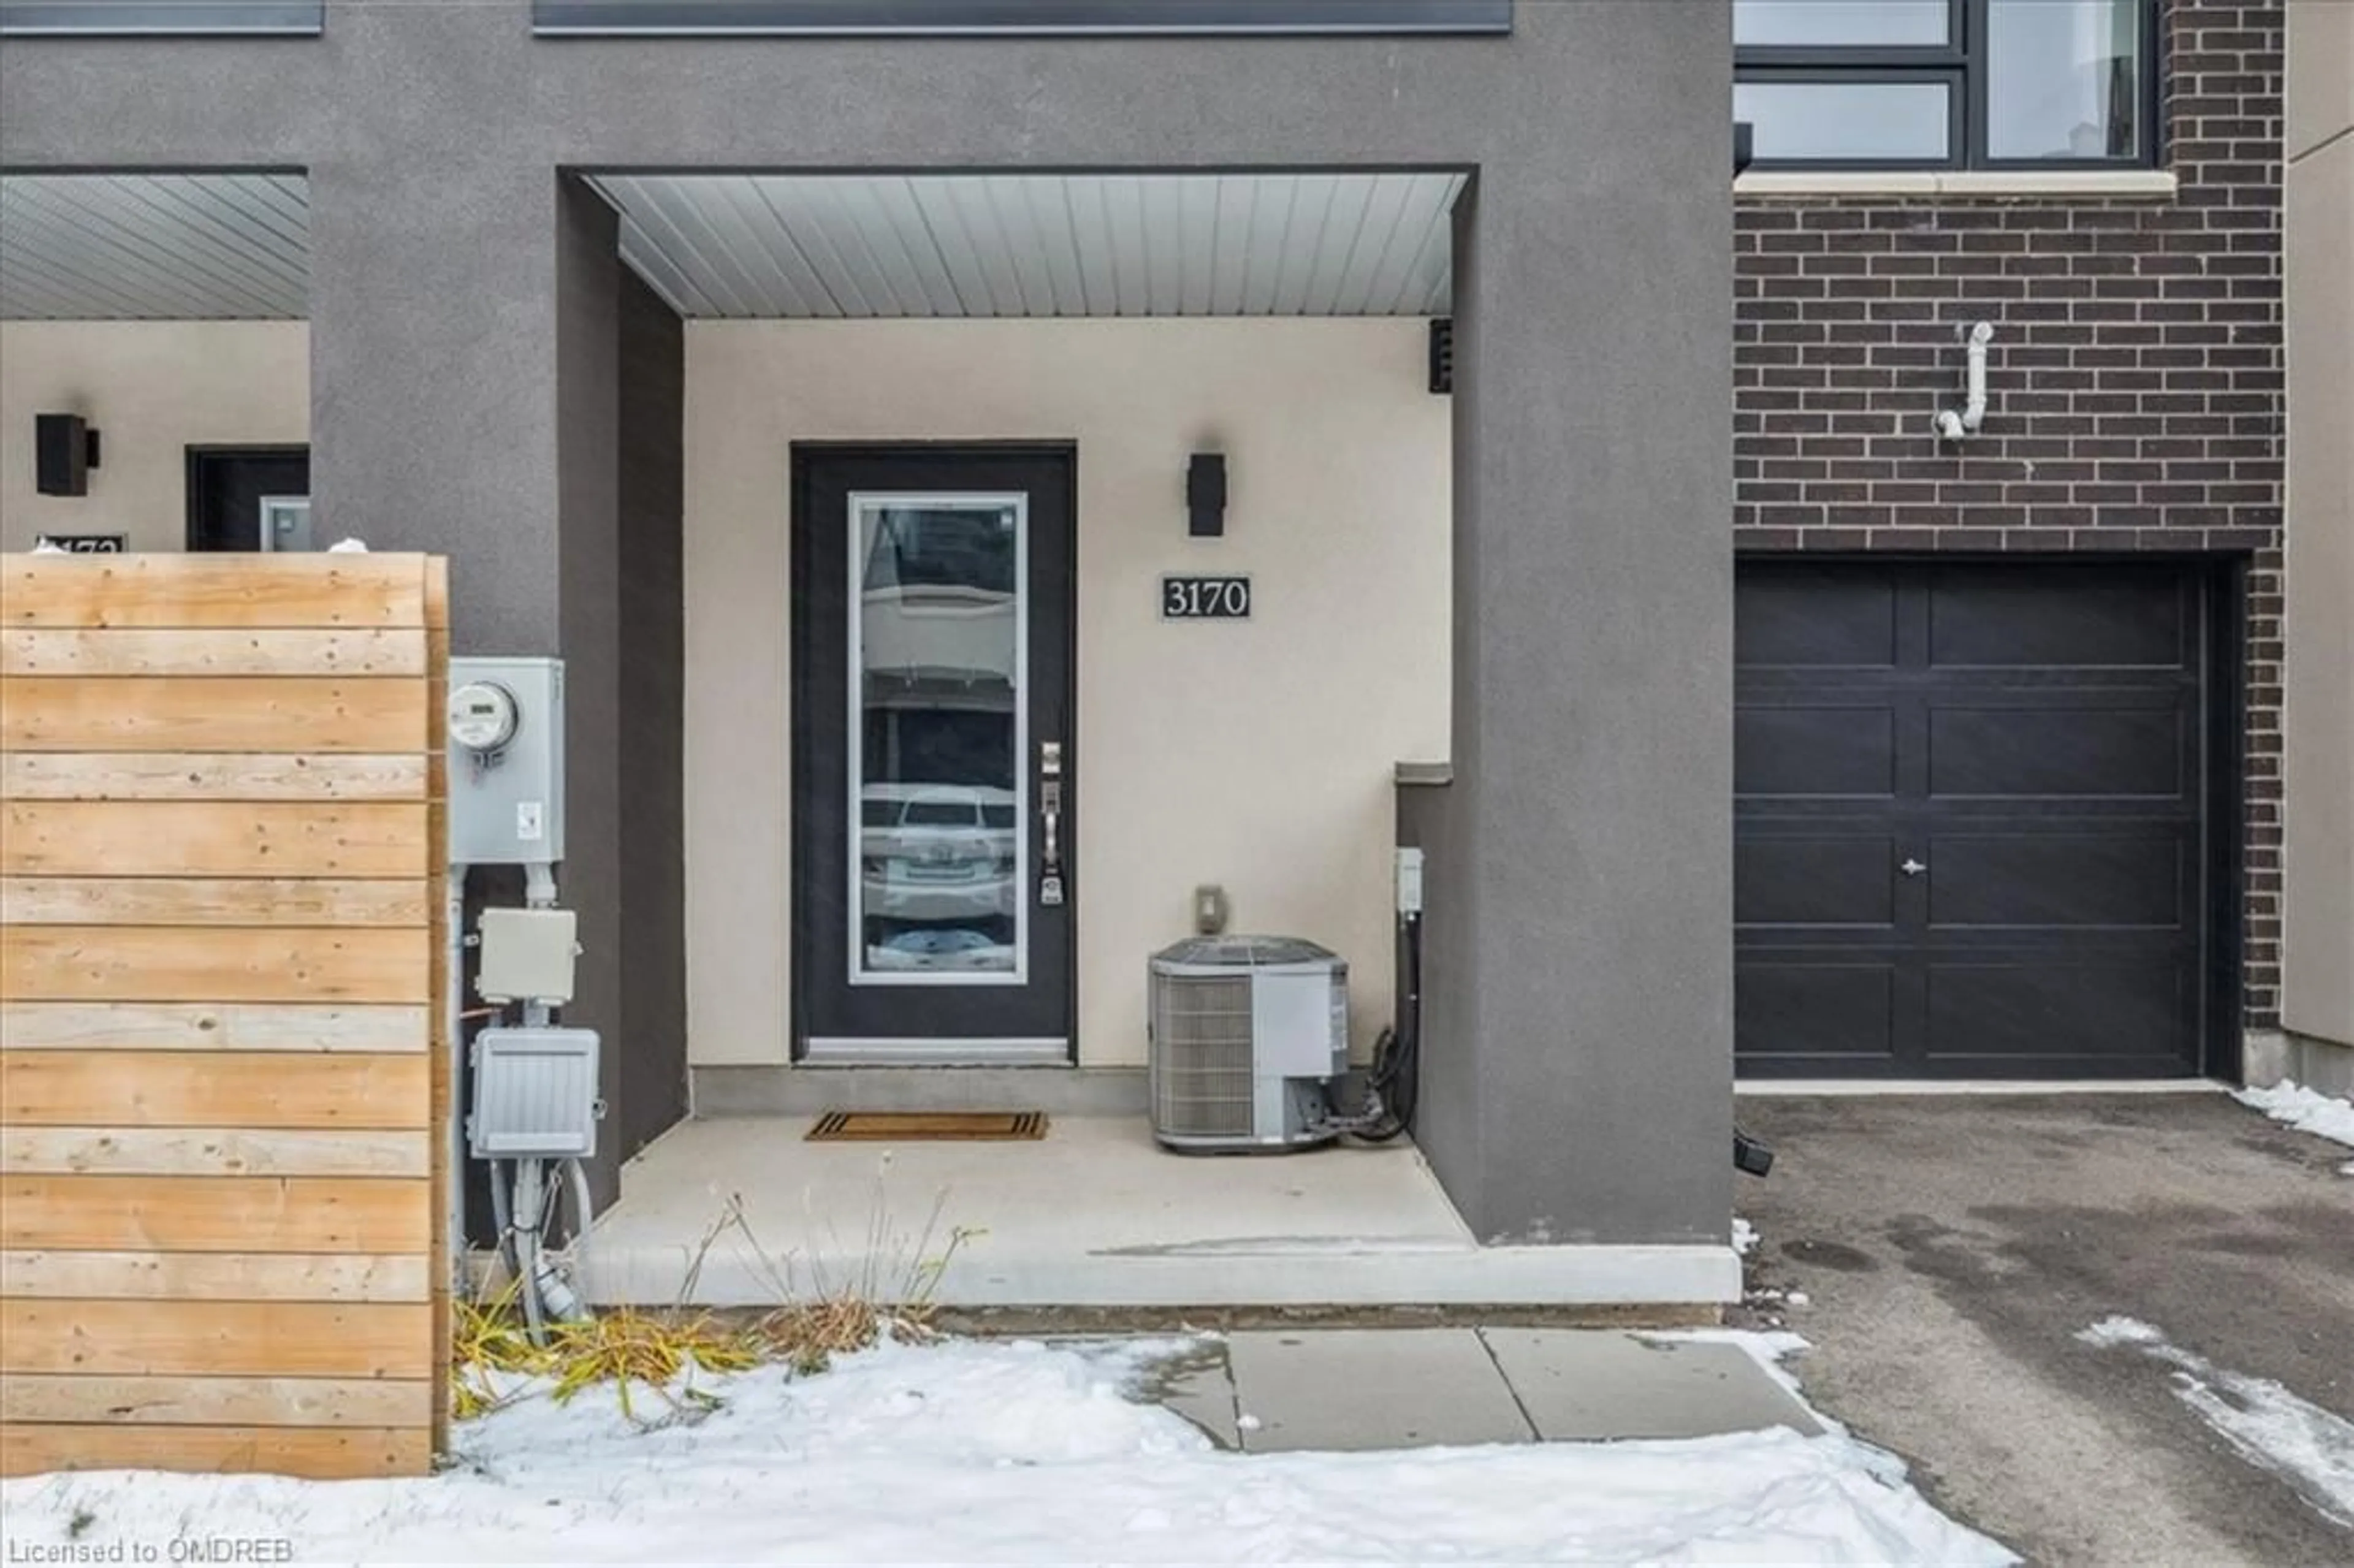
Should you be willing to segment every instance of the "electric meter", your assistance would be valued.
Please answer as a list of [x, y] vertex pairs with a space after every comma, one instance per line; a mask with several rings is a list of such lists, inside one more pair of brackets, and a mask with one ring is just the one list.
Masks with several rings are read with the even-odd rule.
[[467, 750], [482, 754], [496, 753], [513, 740], [518, 726], [518, 710], [514, 697], [505, 687], [491, 682], [472, 682], [451, 691], [447, 705], [448, 732], [452, 742]]
[[565, 711], [562, 662], [552, 657], [451, 656], [446, 709], [449, 855], [451, 865], [553, 864], [565, 858]]

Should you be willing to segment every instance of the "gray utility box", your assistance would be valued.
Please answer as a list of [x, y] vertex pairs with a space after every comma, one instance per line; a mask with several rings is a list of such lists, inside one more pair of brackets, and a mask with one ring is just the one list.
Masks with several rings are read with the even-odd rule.
[[594, 1155], [602, 1105], [598, 1097], [599, 1036], [593, 1031], [551, 1027], [492, 1028], [479, 1032], [472, 1044], [473, 1108], [468, 1118], [469, 1146], [474, 1159], [588, 1159]]
[[573, 999], [578, 919], [575, 911], [549, 908], [493, 908], [482, 911], [476, 991], [484, 1001], [502, 1003], [517, 1001], [559, 1006]]
[[449, 668], [448, 757], [450, 863], [468, 865], [552, 863], [564, 859], [565, 818], [564, 669], [558, 658], [451, 658]]

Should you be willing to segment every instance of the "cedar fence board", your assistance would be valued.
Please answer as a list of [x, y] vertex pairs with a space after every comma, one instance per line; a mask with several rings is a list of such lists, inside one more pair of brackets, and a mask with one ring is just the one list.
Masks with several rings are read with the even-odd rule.
[[450, 1065], [440, 1004], [446, 950], [441, 710], [447, 684], [447, 565], [421, 555], [0, 556], [0, 1475], [98, 1467], [270, 1471], [321, 1478], [423, 1475], [447, 1446]]

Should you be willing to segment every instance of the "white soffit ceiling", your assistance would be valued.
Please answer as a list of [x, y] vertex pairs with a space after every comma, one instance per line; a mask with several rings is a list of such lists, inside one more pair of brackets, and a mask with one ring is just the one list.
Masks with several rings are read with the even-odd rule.
[[1453, 207], [1464, 175], [1417, 173], [850, 175], [603, 175], [593, 181], [620, 213], [620, 249], [627, 262], [684, 316], [728, 318], [1185, 316], [1425, 316], [1449, 310]]
[[308, 249], [307, 180], [291, 174], [108, 174], [0, 176], [0, 320], [83, 320], [300, 319], [306, 314]]

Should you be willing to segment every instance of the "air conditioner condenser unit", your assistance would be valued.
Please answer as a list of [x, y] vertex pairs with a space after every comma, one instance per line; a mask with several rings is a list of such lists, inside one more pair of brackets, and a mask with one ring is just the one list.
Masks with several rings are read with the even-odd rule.
[[1149, 968], [1149, 1072], [1151, 1122], [1156, 1139], [1167, 1148], [1188, 1151], [1278, 1151], [1321, 1145], [1338, 1137], [1327, 1097], [1328, 1086], [1349, 1068], [1346, 961], [1311, 941], [1284, 937], [1214, 936], [1188, 939], [1154, 955]]

